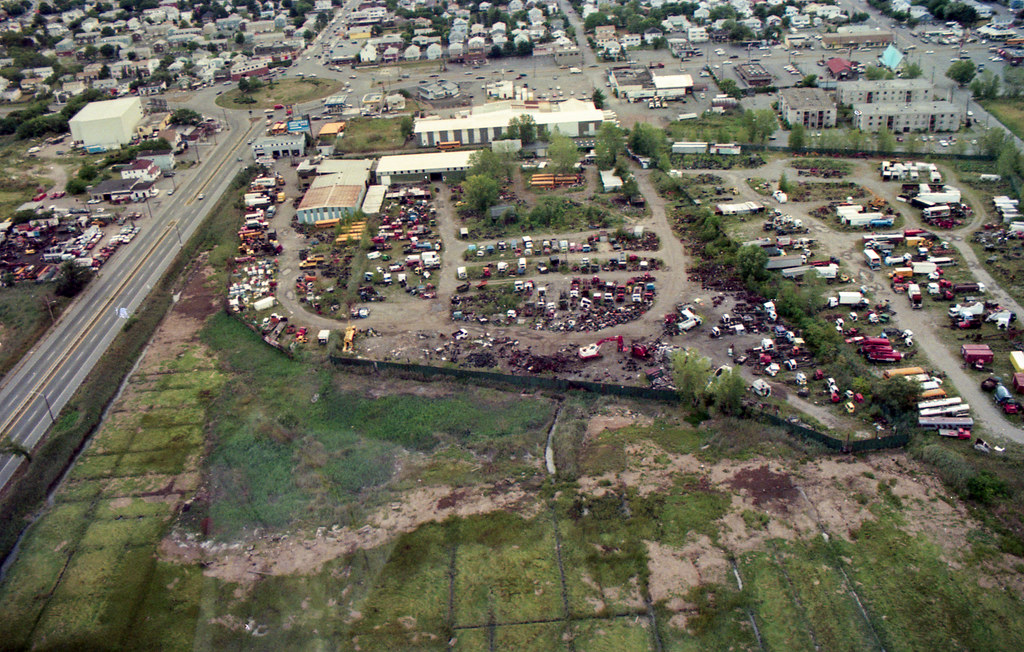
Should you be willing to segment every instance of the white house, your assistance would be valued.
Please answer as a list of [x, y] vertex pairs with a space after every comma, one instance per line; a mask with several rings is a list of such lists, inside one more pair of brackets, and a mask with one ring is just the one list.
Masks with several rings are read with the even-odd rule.
[[708, 41], [709, 37], [706, 28], [702, 27], [692, 27], [687, 30], [687, 37], [690, 43], [704, 43]]
[[161, 173], [160, 169], [153, 161], [145, 159], [137, 159], [130, 164], [127, 168], [121, 171], [121, 175], [122, 179], [138, 179], [146, 181], [154, 181], [160, 178]]

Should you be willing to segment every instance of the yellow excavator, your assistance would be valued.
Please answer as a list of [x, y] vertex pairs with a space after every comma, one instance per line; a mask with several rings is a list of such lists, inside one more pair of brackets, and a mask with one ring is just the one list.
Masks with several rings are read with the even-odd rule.
[[342, 352], [354, 352], [354, 339], [356, 332], [356, 328], [353, 324], [346, 328], [343, 344]]

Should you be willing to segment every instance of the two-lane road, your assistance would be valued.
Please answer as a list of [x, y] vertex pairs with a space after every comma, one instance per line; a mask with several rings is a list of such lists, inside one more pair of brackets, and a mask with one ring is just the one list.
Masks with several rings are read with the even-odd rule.
[[[237, 156], [247, 161], [252, 159], [245, 142], [260, 133], [261, 120], [250, 122], [245, 114], [239, 112], [225, 116], [229, 129], [221, 134], [216, 145], [200, 144], [202, 164], [181, 175], [175, 196], [152, 200], [156, 206], [151, 219], [140, 220], [140, 231], [132, 243], [113, 257], [49, 332], [22, 360], [18, 367], [7, 375], [0, 390], [0, 417], [2, 432], [30, 450], [36, 445], [51, 425], [51, 413], [57, 416], [125, 323], [124, 317], [133, 313], [165, 272], [180, 249], [228, 187], [239, 167]], [[0, 488], [5, 487], [23, 461], [20, 457], [0, 456]], [[195, 98], [190, 104], [209, 111], [213, 106], [210, 97]], [[207, 199], [197, 199], [204, 193]]]

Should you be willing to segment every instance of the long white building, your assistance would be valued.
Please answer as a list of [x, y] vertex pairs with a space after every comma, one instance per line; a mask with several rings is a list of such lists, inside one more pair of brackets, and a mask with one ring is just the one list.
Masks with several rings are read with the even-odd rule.
[[519, 116], [530, 115], [538, 127], [545, 127], [550, 132], [557, 130], [570, 137], [594, 137], [605, 118], [604, 111], [595, 108], [592, 102], [571, 99], [560, 103], [505, 101], [474, 107], [468, 115], [446, 119], [434, 118], [418, 119], [413, 127], [416, 140], [421, 147], [433, 147], [446, 142], [457, 142], [463, 145], [478, 144], [487, 144], [494, 140], [499, 140], [507, 133], [510, 121]]

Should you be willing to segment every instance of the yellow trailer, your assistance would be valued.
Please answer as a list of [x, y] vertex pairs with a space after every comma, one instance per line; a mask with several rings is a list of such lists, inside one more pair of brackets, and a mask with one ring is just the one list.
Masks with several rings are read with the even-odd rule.
[[897, 376], [908, 376], [912, 375], [925, 374], [926, 372], [922, 367], [909, 367], [907, 368], [902, 368], [886, 370], [883, 374], [883, 378], [888, 379]]
[[1014, 351], [1010, 353], [1010, 361], [1016, 373], [1017, 372], [1024, 372], [1024, 352], [1020, 351]]

